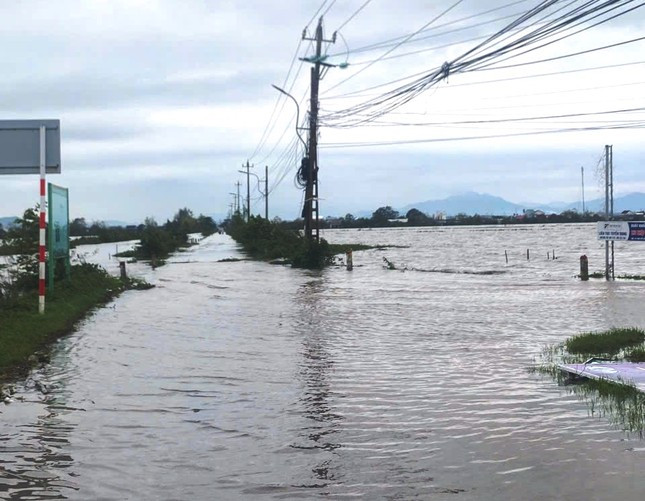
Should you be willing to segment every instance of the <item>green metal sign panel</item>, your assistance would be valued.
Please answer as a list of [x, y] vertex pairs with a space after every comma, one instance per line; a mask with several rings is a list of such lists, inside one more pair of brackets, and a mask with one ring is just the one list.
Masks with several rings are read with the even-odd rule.
[[69, 204], [68, 189], [48, 183], [48, 237], [49, 285], [52, 289], [57, 260], [64, 260], [67, 278], [69, 276], [70, 267], [69, 258], [70, 250], [69, 227]]

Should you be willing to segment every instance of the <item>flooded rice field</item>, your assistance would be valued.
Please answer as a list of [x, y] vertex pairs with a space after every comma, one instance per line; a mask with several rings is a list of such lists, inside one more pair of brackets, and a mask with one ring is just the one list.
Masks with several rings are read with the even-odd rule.
[[[580, 254], [589, 255], [590, 271], [603, 270], [604, 246], [595, 240], [595, 225], [530, 226], [364, 230], [331, 230], [324, 235], [329, 241], [407, 246], [355, 252], [352, 273], [339, 266], [318, 273], [251, 261], [217, 262], [224, 258], [242, 257], [229, 237], [214, 235], [155, 271], [139, 263], [129, 269], [157, 285], [152, 291], [129, 291], [82, 322], [76, 332], [53, 346], [51, 362], [16, 384], [16, 402], [0, 406], [0, 499], [24, 500], [59, 499], [91, 500], [304, 499], [560, 500], [645, 499], [645, 443], [638, 433], [625, 431], [615, 416], [546, 376], [529, 370], [545, 345], [557, 343], [578, 332], [617, 326], [645, 327], [645, 282], [577, 281]], [[645, 243], [616, 244], [616, 274], [645, 274]], [[114, 272], [118, 269], [107, 247], [90, 255]], [[384, 256], [398, 269], [385, 269]]]

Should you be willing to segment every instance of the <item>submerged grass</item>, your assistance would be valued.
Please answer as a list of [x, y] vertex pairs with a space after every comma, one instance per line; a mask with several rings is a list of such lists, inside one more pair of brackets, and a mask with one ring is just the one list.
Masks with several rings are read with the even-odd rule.
[[639, 281], [641, 280], [645, 280], [645, 276], [643, 275], [636, 275], [624, 274], [616, 277], [616, 278], [620, 279], [631, 280], [635, 280]]
[[538, 364], [531, 371], [547, 374], [573, 394], [586, 401], [591, 415], [608, 418], [611, 424], [628, 432], [637, 433], [642, 439], [645, 433], [645, 394], [627, 381], [620, 383], [604, 379], [589, 379], [576, 377], [559, 369], [558, 364], [583, 363], [590, 357], [611, 357], [617, 360], [624, 359], [634, 362], [645, 362], [645, 331], [635, 328], [616, 328], [605, 331], [586, 333], [574, 336], [561, 343], [544, 348]]
[[645, 362], [645, 347], [638, 347], [633, 349], [626, 352], [625, 357], [628, 361], [636, 363], [641, 362]]
[[57, 283], [53, 291], [48, 292], [45, 314], [41, 315], [37, 313], [38, 296], [36, 290], [9, 302], [0, 303], [0, 376], [10, 376], [29, 368], [29, 358], [52, 341], [70, 332], [76, 323], [95, 307], [107, 302], [124, 290], [129, 289], [146, 289], [152, 287], [142, 280], [130, 279], [123, 281], [110, 275], [98, 266], [87, 264], [72, 266], [71, 280], [67, 283], [63, 282]]
[[593, 332], [580, 334], [565, 341], [566, 350], [571, 354], [580, 354], [601, 356], [602, 355], [615, 355], [624, 349], [636, 346], [645, 342], [645, 331], [635, 328], [614, 328], [604, 332], [595, 333]]

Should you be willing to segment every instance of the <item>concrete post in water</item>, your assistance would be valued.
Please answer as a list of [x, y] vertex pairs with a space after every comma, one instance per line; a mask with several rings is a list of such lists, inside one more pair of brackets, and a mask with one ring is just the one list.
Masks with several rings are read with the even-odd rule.
[[588, 259], [586, 255], [582, 255], [580, 258], [580, 277], [582, 281], [588, 281], [589, 277], [588, 268]]
[[126, 262], [125, 261], [121, 261], [119, 264], [120, 272], [120, 276], [122, 280], [126, 280], [127, 278], [126, 266]]
[[346, 251], [346, 265], [347, 271], [352, 271], [353, 269], [353, 254], [351, 249]]
[[527, 249], [526, 253], [527, 259], [527, 261], [530, 260], [530, 253], [529, 249]]
[[508, 255], [506, 249], [505, 251], [505, 256], [506, 264], [508, 264]]

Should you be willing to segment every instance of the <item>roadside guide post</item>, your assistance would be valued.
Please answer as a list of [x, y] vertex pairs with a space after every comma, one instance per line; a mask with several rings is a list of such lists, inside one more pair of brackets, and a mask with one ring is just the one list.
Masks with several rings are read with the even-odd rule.
[[14, 175], [39, 174], [40, 211], [39, 224], [39, 303], [38, 310], [42, 315], [45, 310], [45, 303], [46, 215], [46, 173], [61, 173], [60, 134], [60, 120], [0, 120], [0, 175]]

